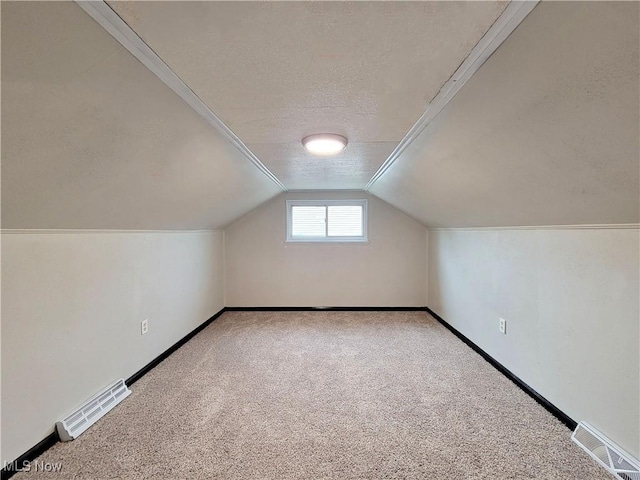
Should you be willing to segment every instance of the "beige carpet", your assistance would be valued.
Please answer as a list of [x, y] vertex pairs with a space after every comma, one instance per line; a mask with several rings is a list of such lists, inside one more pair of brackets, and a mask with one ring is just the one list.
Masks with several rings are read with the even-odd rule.
[[14, 478], [133, 479], [361, 479], [370, 478], [456, 479], [607, 479], [608, 475], [570, 441], [570, 431], [481, 358], [428, 315], [421, 312], [227, 312], [132, 387], [133, 394], [74, 442], [58, 444], [40, 457], [39, 461], [62, 462], [62, 473], [17, 474]]

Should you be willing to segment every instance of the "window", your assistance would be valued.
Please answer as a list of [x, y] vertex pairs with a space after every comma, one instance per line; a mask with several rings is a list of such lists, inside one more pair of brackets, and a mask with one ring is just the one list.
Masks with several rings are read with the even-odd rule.
[[367, 200], [286, 200], [287, 216], [287, 242], [367, 242]]

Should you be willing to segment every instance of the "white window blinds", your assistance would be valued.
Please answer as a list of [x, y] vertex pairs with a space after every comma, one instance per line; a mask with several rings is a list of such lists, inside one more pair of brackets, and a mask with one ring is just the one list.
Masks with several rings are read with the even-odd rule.
[[308, 237], [319, 236], [321, 237], [326, 235], [326, 207], [322, 206], [293, 206], [291, 214], [292, 216], [292, 227], [291, 234], [295, 237], [301, 236]]
[[362, 236], [363, 232], [362, 230], [363, 224], [362, 220], [363, 212], [363, 206], [345, 206], [337, 205], [335, 206], [328, 206], [327, 224], [328, 228], [327, 232], [328, 236]]
[[325, 201], [297, 200], [287, 200], [287, 242], [294, 242], [363, 242], [367, 241], [366, 229], [367, 221], [366, 217], [367, 207], [366, 200]]

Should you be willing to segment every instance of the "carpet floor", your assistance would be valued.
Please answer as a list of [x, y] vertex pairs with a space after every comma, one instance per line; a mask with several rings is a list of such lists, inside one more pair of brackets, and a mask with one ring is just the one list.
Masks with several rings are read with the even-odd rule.
[[227, 312], [131, 387], [133, 394], [75, 441], [57, 444], [38, 458], [38, 462], [61, 462], [61, 473], [33, 472], [17, 474], [14, 478], [133, 479], [363, 479], [394, 478], [429, 479], [607, 479], [609, 475], [570, 441], [570, 431], [494, 368], [424, 312]]

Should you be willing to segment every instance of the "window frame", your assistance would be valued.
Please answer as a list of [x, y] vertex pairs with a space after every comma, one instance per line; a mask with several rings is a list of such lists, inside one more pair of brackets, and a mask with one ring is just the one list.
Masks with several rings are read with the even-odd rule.
[[[349, 199], [337, 200], [286, 200], [286, 232], [285, 243], [368, 243], [368, 203], [367, 199]], [[320, 237], [314, 236], [296, 237], [292, 236], [292, 208], [295, 206], [324, 206], [327, 210], [325, 225], [325, 232], [328, 232], [328, 206], [362, 206], [362, 236], [327, 236]]]

